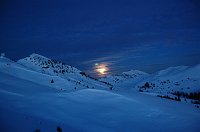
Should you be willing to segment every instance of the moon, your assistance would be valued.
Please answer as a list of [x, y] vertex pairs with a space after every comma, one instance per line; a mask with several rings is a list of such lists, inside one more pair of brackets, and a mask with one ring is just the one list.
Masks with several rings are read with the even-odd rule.
[[109, 66], [103, 63], [95, 63], [95, 70], [98, 74], [100, 76], [106, 76], [104, 75], [108, 74], [109, 68], [107, 67]]
[[98, 71], [98, 72], [103, 75], [105, 74], [107, 70], [104, 68], [100, 68], [96, 70]]

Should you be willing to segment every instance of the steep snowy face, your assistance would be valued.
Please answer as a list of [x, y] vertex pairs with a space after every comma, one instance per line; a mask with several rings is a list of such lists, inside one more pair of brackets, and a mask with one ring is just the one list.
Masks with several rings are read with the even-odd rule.
[[132, 82], [136, 82], [145, 78], [149, 76], [150, 75], [146, 73], [141, 71], [135, 70], [129, 70], [131, 71], [123, 72], [123, 73], [111, 76], [108, 76], [104, 78], [102, 78], [99, 80], [110, 82], [108, 83], [114, 84], [121, 83]]
[[36, 71], [52, 75], [62, 75], [69, 74], [80, 73], [80, 70], [79, 70], [74, 67], [70, 66], [58, 61], [54, 60], [52, 60], [43, 56], [36, 54], [31, 54], [30, 56], [23, 59], [18, 60], [17, 63], [21, 64], [22, 65], [35, 71]]

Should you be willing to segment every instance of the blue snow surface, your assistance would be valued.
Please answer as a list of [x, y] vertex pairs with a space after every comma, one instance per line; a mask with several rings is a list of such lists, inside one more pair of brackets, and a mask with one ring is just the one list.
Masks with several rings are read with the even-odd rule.
[[[38, 129], [42, 132], [56, 132], [57, 125], [61, 127], [63, 132], [148, 132], [199, 132], [200, 128], [200, 110], [190, 103], [180, 102], [159, 98], [150, 94], [141, 93], [133, 88], [123, 88], [131, 86], [129, 81], [127, 85], [120, 84], [115, 90], [115, 86], [112, 91], [103, 84], [93, 80], [79, 76], [77, 72], [68, 74], [68, 76], [53, 75], [53, 73], [46, 71], [41, 72], [37, 69], [31, 69], [19, 62], [13, 62], [8, 59], [2, 59], [1, 57], [0, 62], [0, 132], [32, 132]], [[95, 86], [91, 88], [88, 88], [83, 85], [78, 86], [75, 80], [81, 80], [89, 86]], [[54, 83], [50, 83], [53, 78]], [[75, 85], [78, 89], [73, 89]]]

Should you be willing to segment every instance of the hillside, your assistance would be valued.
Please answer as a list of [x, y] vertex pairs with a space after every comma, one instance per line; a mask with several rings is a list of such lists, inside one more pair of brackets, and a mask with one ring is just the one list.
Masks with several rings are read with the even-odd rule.
[[135, 88], [139, 88], [139, 92], [143, 92], [154, 93], [152, 94], [159, 96], [157, 97], [165, 98], [177, 101], [181, 101], [187, 103], [192, 103], [197, 105], [194, 105], [198, 108], [199, 108], [200, 100], [200, 65], [195, 65], [197, 66], [189, 67], [185, 66], [171, 67], [164, 70], [158, 72], [152, 75], [148, 78], [142, 81], [135, 86]]
[[79, 74], [81, 71], [76, 68], [65, 64], [61, 62], [56, 60], [52, 60], [41, 55], [35, 54], [36, 53], [32, 54], [28, 57], [18, 60], [17, 63], [22, 65], [26, 67], [35, 71], [36, 71], [44, 73], [51, 75], [57, 75], [74, 74]]
[[12, 61], [7, 58], [0, 59], [0, 72], [2, 72], [18, 78], [30, 81], [47, 86], [53, 87], [57, 89], [60, 89], [69, 91], [78, 89], [89, 88], [105, 89], [109, 89], [110, 86], [97, 80], [92, 78], [76, 68], [54, 60], [49, 59], [40, 55], [35, 54], [31, 54], [30, 56], [15, 62]]
[[[120, 75], [104, 78], [100, 81], [106, 81], [112, 85], [114, 89], [110, 90], [110, 85], [91, 78], [78, 69], [59, 62], [55, 62], [45, 57], [33, 53], [30, 57], [14, 62], [7, 58], [0, 58], [0, 115], [0, 130], [3, 132], [32, 132], [38, 129], [42, 132], [56, 132], [56, 128], [59, 126], [64, 132], [68, 131], [79, 132], [85, 131], [90, 132], [118, 132], [125, 131], [144, 132], [148, 131], [153, 132], [185, 131], [190, 132], [198, 132], [200, 128], [199, 126], [200, 118], [200, 109], [195, 107], [190, 103], [181, 102], [172, 100], [162, 99], [152, 95], [156, 94], [157, 96], [162, 91], [168, 92], [166, 91], [165, 86], [170, 85], [172, 90], [184, 84], [190, 85], [191, 91], [199, 91], [192, 86], [199, 86], [199, 78], [198, 74], [199, 66], [191, 67], [182, 67], [170, 68], [151, 75], [140, 71], [134, 70], [127, 72], [125, 72]], [[155, 89], [151, 87], [147, 88], [142, 87], [148, 80], [149, 84], [159, 81], [163, 81], [170, 78], [170, 84], [165, 84], [155, 83]], [[64, 73], [54, 72], [54, 70], [65, 70]], [[175, 85], [177, 80], [179, 85]], [[140, 88], [144, 92], [139, 92]]]
[[[119, 91], [122, 91], [137, 92], [137, 91], [152, 95], [177, 101], [181, 101], [181, 100], [186, 103], [194, 103], [196, 107], [199, 107], [200, 101], [200, 69], [200, 65], [197, 65], [192, 67], [186, 66], [168, 67], [170, 68], [165, 69], [153, 74], [149, 74], [135, 70], [133, 70], [130, 72], [125, 72], [121, 74], [112, 76], [109, 76], [102, 79], [105, 80], [110, 83], [114, 86], [113, 89], [115, 89]], [[131, 74], [126, 74], [129, 73]]]
[[149, 76], [149, 74], [138, 70], [129, 70], [131, 71], [124, 72], [120, 74], [114, 75], [110, 75], [103, 78], [98, 79], [101, 81], [107, 82], [112, 85], [113, 85], [113, 89], [118, 90], [122, 89], [122, 87], [125, 91], [125, 89], [129, 89], [130, 91], [130, 87], [132, 87], [137, 83], [142, 80], [143, 80]]
[[164, 131], [162, 132], [175, 131], [183, 131], [187, 129], [188, 132], [198, 132], [199, 128], [198, 122], [200, 121], [200, 110], [193, 108], [189, 105], [168, 100], [161, 100], [160, 98], [138, 93], [132, 93], [128, 95], [124, 95], [113, 93], [110, 91], [91, 89], [86, 89], [69, 92], [63, 92], [59, 90], [53, 89], [50, 87], [41, 85], [21, 79], [16, 78], [0, 72], [0, 100], [1, 104], [0, 108], [1, 112], [0, 114], [1, 132], [11, 132], [32, 131], [39, 129], [43, 132], [55, 132], [58, 125], [63, 129], [63, 132], [68, 131], [73, 131], [77, 132], [86, 131], [103, 131], [107, 132], [118, 131], [128, 131], [143, 132], [150, 131], [157, 132]]

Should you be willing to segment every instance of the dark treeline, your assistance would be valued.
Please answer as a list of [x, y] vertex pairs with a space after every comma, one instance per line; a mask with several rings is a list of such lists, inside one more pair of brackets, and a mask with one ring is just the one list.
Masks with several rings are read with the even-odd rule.
[[200, 100], [200, 92], [189, 92], [191, 93], [177, 91], [173, 93], [174, 95], [183, 97], [184, 98], [196, 100]]

